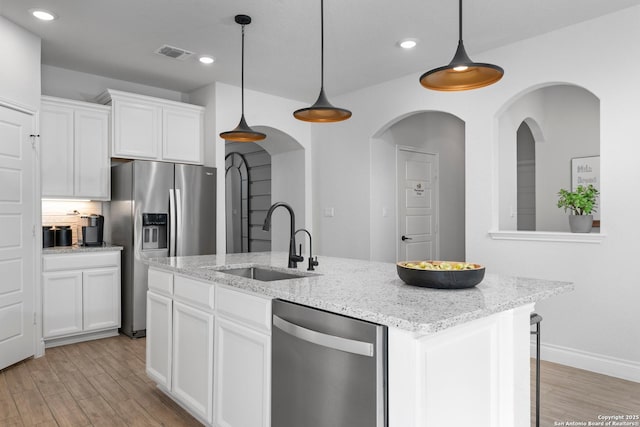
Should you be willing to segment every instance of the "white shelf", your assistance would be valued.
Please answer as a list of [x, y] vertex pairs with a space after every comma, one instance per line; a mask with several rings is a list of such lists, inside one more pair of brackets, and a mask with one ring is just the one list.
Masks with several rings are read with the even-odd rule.
[[559, 232], [529, 231], [500, 231], [494, 230], [488, 232], [491, 238], [495, 240], [533, 241], [550, 242], [562, 242], [579, 243], [600, 244], [606, 237], [606, 235], [601, 233], [581, 233]]

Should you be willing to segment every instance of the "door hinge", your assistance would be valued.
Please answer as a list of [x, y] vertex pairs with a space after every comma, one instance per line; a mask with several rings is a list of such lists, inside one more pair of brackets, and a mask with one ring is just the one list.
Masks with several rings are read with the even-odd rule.
[[35, 326], [37, 323], [36, 317], [37, 317], [36, 313], [34, 311], [33, 318], [33, 325]]
[[36, 229], [35, 225], [32, 225], [32, 237], [36, 237]]
[[38, 138], [41, 136], [38, 134], [32, 134], [30, 135], [32, 148], [34, 151], [36, 148], [36, 138]]

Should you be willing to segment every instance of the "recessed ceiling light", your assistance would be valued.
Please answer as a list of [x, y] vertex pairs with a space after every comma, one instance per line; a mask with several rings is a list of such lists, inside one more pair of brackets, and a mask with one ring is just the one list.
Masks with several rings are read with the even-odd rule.
[[200, 56], [199, 59], [200, 62], [204, 64], [212, 64], [215, 60], [213, 57], [209, 56]]
[[43, 9], [30, 9], [29, 12], [35, 17], [40, 20], [45, 21], [51, 21], [57, 18], [57, 16], [53, 13]]
[[403, 39], [398, 42], [398, 44], [401, 48], [406, 49], [410, 49], [414, 48], [417, 44], [417, 40], [415, 39]]

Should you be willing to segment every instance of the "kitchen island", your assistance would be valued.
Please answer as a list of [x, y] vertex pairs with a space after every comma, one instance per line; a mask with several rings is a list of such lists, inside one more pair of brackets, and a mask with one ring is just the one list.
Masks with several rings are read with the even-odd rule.
[[[307, 272], [301, 263], [296, 272], [303, 277], [266, 282], [222, 273], [223, 269], [257, 266], [287, 273], [287, 253], [260, 253], [160, 258], [150, 260], [147, 345], [147, 373], [169, 394], [207, 424], [269, 426], [271, 299], [276, 298], [388, 326], [388, 414], [390, 427], [461, 425], [488, 426], [529, 426], [529, 316], [536, 302], [573, 289], [570, 283], [486, 274], [484, 280], [474, 288], [463, 290], [437, 290], [406, 286], [397, 276], [395, 264], [340, 258], [321, 257], [317, 271]], [[203, 354], [196, 357], [193, 346], [208, 340], [203, 347]], [[208, 380], [192, 388], [188, 381]], [[242, 417], [250, 412], [258, 414], [253, 420]], [[238, 344], [236, 354], [229, 350], [234, 343]], [[238, 387], [239, 380], [252, 386]], [[243, 359], [235, 367], [232, 359]], [[247, 340], [238, 345], [240, 335]], [[182, 355], [188, 351], [191, 361]], [[194, 370], [200, 363], [199, 376]], [[200, 330], [195, 319], [202, 321]]]

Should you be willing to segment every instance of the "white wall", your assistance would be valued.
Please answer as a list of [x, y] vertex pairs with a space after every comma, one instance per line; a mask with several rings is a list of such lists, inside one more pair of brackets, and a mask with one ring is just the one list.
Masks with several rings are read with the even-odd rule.
[[[640, 128], [636, 125], [640, 102], [640, 82], [628, 70], [640, 69], [640, 56], [628, 54], [628, 40], [640, 40], [640, 6], [480, 54], [471, 55], [476, 61], [497, 63], [506, 69], [503, 80], [490, 87], [464, 93], [441, 93], [424, 90], [418, 83], [419, 73], [332, 99], [333, 103], [354, 112], [349, 121], [313, 128], [314, 212], [330, 206], [335, 209], [335, 217], [315, 216], [314, 229], [322, 253], [367, 259], [370, 253], [370, 187], [375, 171], [370, 168], [372, 139], [394, 123], [415, 112], [433, 110], [448, 112], [462, 119], [466, 129], [466, 259], [486, 265], [489, 272], [573, 281], [576, 287], [574, 292], [539, 303], [537, 309], [544, 318], [542, 341], [546, 346], [542, 356], [640, 381], [640, 323], [637, 319], [637, 303], [640, 299], [640, 287], [624, 266], [637, 264], [640, 229], [635, 225], [640, 199], [627, 196], [640, 179], [640, 171], [635, 164], [640, 152]], [[488, 232], [499, 228], [499, 183], [504, 177], [497, 167], [500, 157], [498, 118], [511, 101], [521, 94], [551, 83], [566, 83], [582, 86], [600, 99], [601, 210], [603, 241], [598, 243], [493, 240]]]
[[40, 38], [18, 26], [0, 15], [0, 51], [4, 53], [0, 58], [0, 102], [4, 101], [21, 108], [34, 112], [40, 109], [40, 51], [41, 43]]
[[187, 102], [205, 107], [204, 118], [204, 166], [216, 167], [215, 157], [216, 159], [216, 143], [218, 139], [215, 133], [216, 129], [215, 89], [215, 84], [211, 84], [198, 89], [188, 94], [186, 100]]
[[183, 94], [179, 92], [101, 76], [46, 65], [42, 65], [42, 94], [52, 96], [88, 102], [95, 102], [95, 98], [107, 89], [115, 89], [143, 95], [151, 96], [176, 101], [185, 101], [186, 99]]
[[464, 123], [457, 118], [442, 112], [432, 111], [412, 115], [396, 123], [381, 135], [379, 142], [372, 141], [371, 148], [371, 259], [392, 262], [396, 261], [397, 230], [396, 205], [396, 157], [395, 146], [400, 145], [413, 147], [428, 153], [438, 154], [439, 164], [439, 207], [440, 259], [463, 260], [465, 255], [465, 197], [464, 184], [465, 180], [464, 147]]

